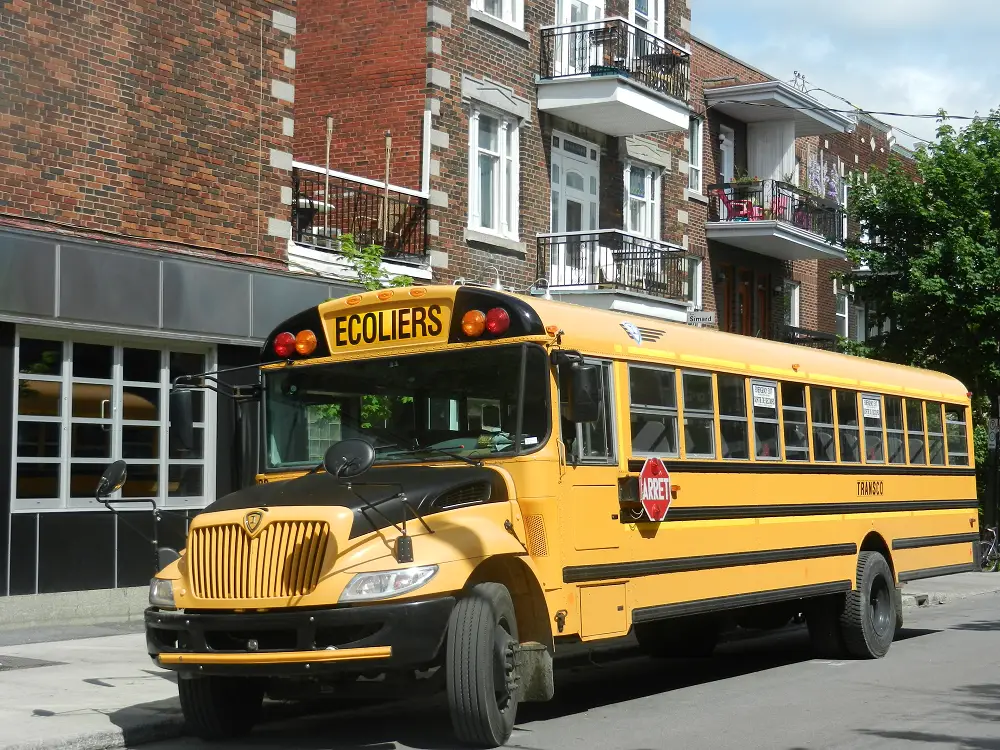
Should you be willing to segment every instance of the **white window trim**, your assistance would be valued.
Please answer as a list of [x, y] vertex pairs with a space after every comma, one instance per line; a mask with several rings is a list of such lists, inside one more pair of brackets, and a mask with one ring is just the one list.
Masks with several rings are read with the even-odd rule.
[[[687, 178], [687, 189], [695, 193], [702, 194], [704, 185], [703, 180], [704, 169], [703, 164], [704, 121], [697, 117], [690, 117], [688, 138], [689, 144], [689, 172]], [[696, 137], [692, 139], [691, 128], [697, 122], [697, 132]]]
[[704, 266], [702, 257], [692, 256], [689, 259], [691, 263], [691, 272], [689, 282], [691, 286], [691, 298], [690, 305], [693, 310], [701, 310], [703, 302], [702, 293], [703, 272]]
[[[626, 159], [623, 176], [624, 182], [624, 224], [628, 228], [628, 232], [634, 236], [657, 241], [661, 239], [661, 188], [662, 168], [648, 163]], [[633, 166], [647, 171], [650, 175], [648, 186], [652, 195], [646, 202], [650, 204], [651, 216], [649, 235], [641, 235], [629, 228], [630, 218], [630, 203], [631, 199], [630, 184], [631, 170]]]
[[[666, 39], [666, 24], [667, 2], [664, 0], [648, 0], [650, 9], [655, 8], [657, 11], [655, 24], [651, 27], [647, 27], [647, 31], [660, 38]], [[629, 7], [629, 22], [634, 26], [639, 26], [636, 22], [637, 17], [635, 0], [630, 0]]]
[[[468, 228], [474, 231], [519, 241], [520, 190], [519, 149], [520, 145], [519, 134], [520, 123], [517, 119], [497, 110], [476, 104], [471, 107], [469, 121], [469, 156]], [[478, 139], [480, 114], [499, 120], [500, 126], [498, 135], [499, 155], [499, 165], [496, 190], [494, 198], [498, 227], [493, 228], [481, 226], [480, 194], [478, 155], [479, 148]], [[512, 185], [507, 185], [507, 172], [505, 168], [507, 159], [512, 161], [511, 175]], [[506, 154], [508, 132], [515, 147], [513, 154]], [[514, 216], [506, 216], [508, 190], [512, 191], [510, 203]]]
[[[134, 423], [125, 421], [120, 413], [123, 383], [132, 384], [122, 378], [121, 347], [150, 349], [161, 352], [160, 380], [156, 383], [136, 383], [141, 387], [157, 388], [160, 399], [160, 420], [141, 424], [161, 427], [159, 458], [155, 459], [125, 459], [131, 465], [155, 465], [159, 467], [159, 492], [156, 502], [159, 508], [199, 510], [215, 500], [217, 402], [215, 392], [204, 389], [204, 422], [195, 423], [204, 430], [204, 450], [202, 460], [169, 459], [169, 357], [164, 352], [188, 352], [204, 355], [207, 372], [217, 368], [217, 351], [215, 347], [192, 345], [185, 342], [118, 337], [106, 337], [89, 334], [73, 335], [60, 331], [19, 326], [15, 332], [13, 392], [14, 413], [11, 424], [11, 460], [10, 493], [12, 514], [61, 512], [106, 511], [93, 498], [72, 498], [70, 492], [71, 464], [95, 464], [105, 466], [121, 456], [123, 427]], [[75, 458], [71, 457], [72, 425], [97, 421], [72, 417], [70, 396], [73, 382], [88, 382], [89, 378], [72, 378], [72, 343], [90, 343], [114, 347], [111, 387], [115, 408], [110, 416], [112, 433], [111, 459]], [[17, 413], [20, 352], [20, 341], [24, 338], [62, 342], [63, 348], [61, 374], [57, 376], [33, 376], [24, 379], [40, 379], [60, 383], [61, 414], [57, 417], [28, 417], [21, 419]], [[19, 463], [47, 463], [59, 465], [60, 497], [46, 500], [22, 499], [16, 498], [17, 476], [17, 433], [19, 421], [60, 423], [60, 457], [41, 459], [27, 457]], [[194, 498], [168, 498], [169, 466], [186, 464], [203, 466], [203, 496]], [[116, 503], [116, 511], [150, 511], [149, 504], [135, 503]], [[122, 496], [119, 490], [108, 499], [113, 503]]]
[[845, 338], [849, 336], [850, 330], [850, 323], [849, 318], [851, 306], [850, 301], [850, 293], [854, 291], [852, 286], [849, 290], [841, 288], [836, 278], [834, 281], [835, 313], [835, 317], [837, 326], [837, 334]]
[[498, 0], [502, 8], [500, 15], [496, 15], [487, 11], [485, 0], [470, 0], [470, 7], [479, 12], [496, 19], [517, 29], [523, 30], [524, 8], [524, 0]]
[[791, 310], [789, 316], [790, 322], [787, 324], [796, 328], [800, 327], [801, 317], [800, 319], [801, 303], [801, 283], [793, 280], [787, 279], [783, 283], [786, 289], [791, 289], [790, 299], [791, 301]]

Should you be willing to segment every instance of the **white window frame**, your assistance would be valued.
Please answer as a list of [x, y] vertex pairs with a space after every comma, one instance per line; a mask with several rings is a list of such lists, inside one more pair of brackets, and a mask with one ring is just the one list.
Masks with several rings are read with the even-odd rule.
[[[155, 341], [118, 336], [74, 335], [62, 331], [18, 326], [15, 334], [14, 351], [13, 406], [10, 485], [11, 513], [103, 511], [94, 498], [72, 498], [70, 480], [73, 464], [93, 464], [106, 466], [122, 455], [123, 426], [135, 425], [159, 428], [159, 456], [155, 459], [124, 459], [131, 465], [156, 465], [159, 469], [157, 504], [159, 508], [199, 510], [215, 500], [217, 399], [213, 391], [204, 389], [203, 421], [194, 424], [203, 430], [204, 449], [202, 459], [175, 459], [169, 457], [169, 393], [170, 387], [169, 352], [205, 355], [206, 371], [217, 369], [217, 348], [191, 342]], [[60, 383], [60, 415], [55, 417], [18, 416], [18, 385], [21, 380], [42, 380]], [[20, 499], [16, 497], [18, 463], [59, 464], [60, 497], [44, 499]], [[18, 425], [22, 422], [44, 422], [60, 424], [60, 455], [56, 458], [18, 457]], [[22, 339], [40, 339], [62, 343], [61, 371], [59, 375], [29, 375], [20, 373], [20, 343]], [[106, 381], [72, 377], [72, 347], [74, 343], [113, 347], [112, 379]], [[73, 382], [85, 384], [91, 382], [111, 385], [113, 407], [106, 419], [73, 418], [71, 396]], [[72, 424], [107, 424], [111, 431], [111, 458], [75, 458], [71, 456]], [[157, 388], [159, 395], [159, 419], [154, 422], [135, 423], [122, 417], [123, 387]], [[124, 381], [122, 348], [138, 348], [160, 351], [160, 381], [153, 383]], [[203, 493], [200, 497], [169, 497], [169, 467], [179, 465], [202, 465]], [[150, 505], [138, 502], [114, 504], [117, 511], [150, 511]], [[112, 504], [122, 496], [121, 490], [108, 497]]]
[[470, 0], [470, 7], [477, 11], [489, 16], [517, 29], [523, 30], [524, 7], [524, 0], [495, 0], [496, 4], [500, 6], [500, 14], [498, 15], [487, 10], [487, 0]]
[[789, 298], [790, 298], [789, 322], [786, 324], [797, 329], [800, 325], [801, 283], [790, 279], [786, 279], [782, 282], [784, 287], [783, 292], [790, 290]]
[[[648, 0], [648, 7], [655, 12], [651, 15], [647, 14], [646, 17], [651, 23], [644, 30], [662, 39], [666, 39], [666, 28], [667, 0]], [[629, 7], [629, 19], [630, 23], [637, 27], [641, 28], [637, 22], [638, 15], [636, 11], [636, 4], [635, 0], [630, 0]]]
[[[519, 240], [519, 136], [519, 121], [514, 117], [490, 108], [476, 105], [470, 110], [469, 137], [469, 170], [468, 223], [469, 229], [479, 232], [494, 235], [515, 241]], [[498, 166], [495, 179], [493, 197], [494, 202], [493, 209], [496, 220], [496, 227], [482, 227], [481, 217], [479, 167], [479, 116], [486, 116], [498, 121]], [[514, 147], [509, 154], [508, 137]], [[510, 178], [507, 168], [510, 164]]]
[[853, 287], [846, 289], [841, 287], [838, 280], [834, 279], [833, 286], [833, 290], [835, 301], [835, 313], [837, 329], [837, 334], [845, 338], [849, 337], [850, 327], [851, 295], [853, 292]]
[[[623, 177], [625, 198], [624, 209], [624, 222], [628, 232], [634, 236], [652, 240], [659, 240], [661, 227], [661, 186], [662, 168], [634, 160], [626, 160]], [[631, 187], [631, 172], [633, 167], [644, 170], [647, 174], [646, 182], [647, 198], [640, 199], [646, 204], [646, 210], [652, 214], [648, 216], [649, 230], [647, 234], [642, 234], [634, 230], [631, 225], [631, 216], [630, 205], [632, 200]]]
[[701, 194], [703, 190], [703, 150], [704, 122], [699, 117], [691, 117], [689, 123], [688, 139], [689, 157], [689, 169], [687, 189], [692, 192]]

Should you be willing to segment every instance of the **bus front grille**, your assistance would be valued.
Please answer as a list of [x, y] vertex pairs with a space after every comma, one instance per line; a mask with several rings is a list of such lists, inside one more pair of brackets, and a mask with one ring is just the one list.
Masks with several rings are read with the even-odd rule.
[[324, 522], [279, 521], [269, 524], [252, 538], [240, 524], [228, 524], [191, 529], [189, 543], [189, 570], [195, 597], [202, 599], [221, 599], [246, 600], [296, 597], [310, 594], [317, 585], [329, 540], [329, 525]]

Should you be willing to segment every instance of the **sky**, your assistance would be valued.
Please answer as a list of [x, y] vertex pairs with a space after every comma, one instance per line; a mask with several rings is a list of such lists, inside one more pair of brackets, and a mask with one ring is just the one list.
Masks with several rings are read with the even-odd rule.
[[[865, 110], [934, 115], [941, 108], [954, 115], [985, 115], [1000, 107], [1000, 0], [753, 0], [750, 4], [733, 0], [692, 0], [692, 34], [776, 78], [792, 83], [796, 71], [805, 75], [809, 88], [820, 86]], [[936, 120], [874, 115], [882, 120], [926, 140], [935, 138]], [[810, 94], [828, 105], [849, 108], [843, 102], [816, 91]], [[914, 140], [896, 130], [898, 143], [912, 147]]]

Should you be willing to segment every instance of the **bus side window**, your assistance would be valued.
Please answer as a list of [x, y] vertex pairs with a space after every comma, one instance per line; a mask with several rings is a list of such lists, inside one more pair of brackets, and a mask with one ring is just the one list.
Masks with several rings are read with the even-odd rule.
[[748, 417], [747, 412], [746, 379], [740, 376], [720, 374], [717, 377], [718, 387], [721, 442], [722, 459], [749, 459]]
[[716, 458], [714, 439], [715, 414], [712, 376], [706, 373], [682, 372], [683, 382], [685, 446], [686, 458]]
[[832, 462], [836, 460], [834, 437], [834, 422], [832, 393], [830, 389], [810, 387], [810, 400], [813, 429], [814, 455], [815, 461]]
[[860, 453], [859, 428], [857, 404], [857, 392], [836, 390], [838, 432], [841, 462], [860, 463]]
[[778, 420], [777, 384], [772, 381], [751, 380], [753, 405], [754, 439], [757, 459], [774, 460], [781, 460], [781, 450]]
[[967, 429], [965, 416], [966, 410], [963, 406], [945, 406], [945, 415], [947, 438], [948, 464], [956, 466], [969, 466], [969, 459], [967, 437]]
[[674, 370], [633, 365], [629, 365], [631, 441], [633, 455], [650, 454], [678, 457], [679, 453], [676, 378]]
[[609, 420], [609, 415], [613, 414], [614, 393], [611, 375], [611, 367], [609, 363], [588, 361], [587, 364], [595, 364], [600, 368], [602, 380], [602, 389], [599, 419], [592, 423], [572, 423], [566, 417], [568, 405], [570, 383], [568, 367], [560, 367], [560, 389], [561, 437], [567, 447], [567, 452], [576, 455], [581, 462], [605, 464], [615, 461], [614, 435], [613, 426]]
[[927, 463], [925, 447], [925, 438], [922, 401], [908, 398], [905, 403], [907, 427], [907, 433], [909, 456], [910, 463], [923, 465]]
[[806, 397], [805, 385], [793, 383], [781, 383], [786, 460], [809, 461], [809, 440], [807, 424]]
[[882, 401], [880, 396], [872, 394], [862, 394], [862, 416], [864, 423], [864, 441], [865, 459], [867, 463], [884, 463], [884, 452], [882, 426]]
[[903, 402], [901, 397], [884, 396], [887, 455], [890, 464], [906, 464], [906, 451], [903, 416]]
[[926, 413], [930, 463], [934, 465], [945, 465], [945, 453], [944, 436], [942, 420], [942, 403], [926, 402]]

